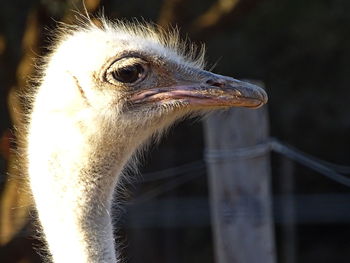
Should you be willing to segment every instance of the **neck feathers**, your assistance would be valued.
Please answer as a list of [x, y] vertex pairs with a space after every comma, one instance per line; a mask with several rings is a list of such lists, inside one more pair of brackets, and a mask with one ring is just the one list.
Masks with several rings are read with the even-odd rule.
[[[111, 217], [111, 206], [114, 189], [124, 167], [133, 153], [140, 145], [135, 141], [142, 142], [147, 138], [137, 138], [126, 132], [117, 133], [118, 127], [112, 127], [111, 123], [102, 122], [99, 118], [92, 116], [88, 118], [82, 113], [83, 118], [74, 121], [58, 113], [52, 112], [48, 114], [36, 114], [36, 112], [45, 112], [45, 109], [38, 109], [38, 105], [35, 105], [29, 130], [27, 155], [30, 183], [45, 237], [55, 263], [72, 262], [80, 263], [85, 262], [101, 262], [110, 263], [115, 262], [116, 258]], [[122, 135], [127, 134], [127, 138]]]

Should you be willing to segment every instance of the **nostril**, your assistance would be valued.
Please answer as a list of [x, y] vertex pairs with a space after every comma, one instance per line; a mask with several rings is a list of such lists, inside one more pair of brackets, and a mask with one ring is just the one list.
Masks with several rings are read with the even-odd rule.
[[219, 83], [221, 82], [211, 79], [210, 79], [206, 81], [206, 85], [207, 84], [211, 86], [222, 87], [224, 86], [224, 83]]

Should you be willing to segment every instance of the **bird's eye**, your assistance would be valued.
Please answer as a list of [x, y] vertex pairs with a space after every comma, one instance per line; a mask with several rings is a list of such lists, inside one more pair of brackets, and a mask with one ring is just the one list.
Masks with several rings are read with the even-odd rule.
[[119, 82], [130, 84], [135, 82], [143, 78], [145, 70], [141, 64], [133, 64], [135, 65], [130, 65], [119, 68], [111, 72], [111, 77], [112, 75], [113, 79]]
[[103, 80], [108, 82], [111, 84], [119, 86], [122, 84], [125, 84], [122, 86], [133, 86], [145, 79], [149, 72], [149, 63], [145, 60], [139, 57], [129, 56], [114, 61], [107, 69], [102, 76]]

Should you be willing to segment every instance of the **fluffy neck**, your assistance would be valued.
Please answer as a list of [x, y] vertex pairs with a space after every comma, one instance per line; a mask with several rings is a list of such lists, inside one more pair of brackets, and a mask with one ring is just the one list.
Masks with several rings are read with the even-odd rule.
[[116, 127], [114, 123], [107, 120], [100, 116], [96, 116], [89, 111], [70, 113], [46, 109], [49, 104], [45, 101], [41, 103], [39, 98], [34, 107], [29, 128], [28, 143], [28, 167], [30, 183], [44, 234], [52, 259], [56, 263], [65, 263], [69, 262], [82, 263], [88, 262], [95, 263], [107, 263], [116, 262], [116, 258], [111, 217], [111, 206], [114, 188], [126, 163], [136, 149], [148, 136], [146, 131], [142, 138], [136, 138], [130, 130], [124, 131], [122, 126]]

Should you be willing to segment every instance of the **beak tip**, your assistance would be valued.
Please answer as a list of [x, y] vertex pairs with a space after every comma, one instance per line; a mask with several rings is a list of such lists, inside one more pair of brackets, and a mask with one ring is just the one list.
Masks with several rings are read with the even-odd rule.
[[261, 88], [259, 91], [260, 91], [259, 94], [260, 92], [259, 96], [260, 95], [258, 100], [259, 102], [259, 104], [255, 106], [254, 106], [250, 108], [256, 109], [261, 107], [265, 105], [265, 103], [266, 105], [268, 101], [268, 97], [266, 92]]
[[249, 106], [247, 107], [254, 108], [259, 108], [268, 103], [268, 96], [265, 90], [261, 87], [257, 85], [249, 83], [248, 87], [247, 87], [250, 92], [252, 98], [254, 98], [257, 105], [253, 106]]
[[267, 103], [268, 101], [268, 96], [264, 89], [261, 88], [262, 101], [262, 105]]

